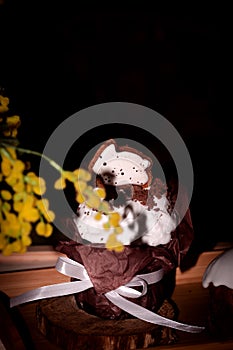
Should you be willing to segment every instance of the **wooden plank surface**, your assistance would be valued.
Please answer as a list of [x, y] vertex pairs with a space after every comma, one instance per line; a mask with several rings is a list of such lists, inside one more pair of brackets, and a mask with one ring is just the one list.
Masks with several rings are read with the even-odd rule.
[[[197, 262], [196, 266], [183, 273], [177, 269], [176, 287], [173, 295], [173, 299], [176, 303], [180, 311], [179, 316], [179, 321], [186, 323], [198, 325], [206, 325], [207, 323], [209, 300], [208, 290], [203, 288], [201, 282], [202, 276], [205, 269], [209, 262], [215, 257], [220, 254], [223, 250], [219, 249], [218, 250], [201, 254]], [[26, 291], [42, 286], [69, 281], [69, 278], [59, 273], [52, 267], [43, 268], [20, 270], [12, 272], [6, 271], [0, 273], [0, 289], [11, 297], [18, 295]], [[158, 346], [149, 349], [160, 350], [170, 349], [185, 350], [194, 350], [198, 349], [209, 350], [233, 350], [233, 340], [217, 341], [205, 331], [199, 334], [194, 334], [178, 331], [178, 342], [174, 345]], [[42, 349], [51, 350], [58, 350], [59, 348], [47, 340], [39, 331], [36, 324], [36, 309], [37, 301], [19, 306], [20, 311], [24, 317], [36, 346], [36, 350]], [[51, 251], [50, 262], [48, 257], [49, 251], [41, 255], [40, 260], [45, 259], [54, 266], [56, 262], [58, 255]], [[33, 259], [36, 259], [33, 251]], [[34, 253], [38, 257], [37, 252]]]
[[[1, 257], [2, 261], [0, 261], [4, 266], [0, 274], [0, 289], [10, 296], [14, 296], [29, 290], [54, 283], [60, 283], [69, 281], [69, 278], [57, 272], [54, 267], [59, 256], [64, 256], [64, 255], [49, 249], [44, 251], [32, 251], [22, 255], [22, 263], [19, 255], [6, 257]], [[181, 272], [179, 268], [177, 268], [176, 275], [176, 284], [197, 283], [201, 281], [204, 272], [208, 264], [217, 256], [223, 252], [223, 250], [216, 250], [218, 251], [206, 252], [201, 254], [195, 266], [185, 272]], [[29, 265], [27, 269], [23, 268], [28, 265]], [[10, 269], [14, 270], [11, 273]]]
[[216, 257], [221, 254], [224, 250], [215, 250], [217, 251], [206, 252], [201, 254], [198, 259], [196, 265], [191, 268], [187, 271], [181, 272], [179, 268], [177, 268], [176, 275], [176, 284], [193, 283], [197, 283], [201, 281], [205, 270], [209, 263]]
[[[48, 245], [44, 245], [40, 246], [29, 246], [26, 253], [14, 253], [9, 256], [3, 256], [0, 252], [0, 272], [9, 272], [27, 270], [31, 270], [41, 268], [45, 268], [54, 267], [59, 256], [64, 256], [64, 254], [56, 251], [52, 246]], [[178, 271], [178, 279], [183, 278], [187, 275], [190, 279], [192, 273], [193, 277], [191, 278], [195, 278], [196, 270], [203, 271], [203, 268], [207, 266], [208, 262], [213, 258], [229, 247], [233, 246], [233, 243], [227, 242], [219, 242], [214, 248], [212, 252], [206, 252], [200, 255], [196, 265], [192, 268], [191, 273], [185, 273], [181, 275]]]
[[[174, 293], [173, 298], [180, 310], [179, 320], [190, 324], [205, 325], [207, 320], [208, 302], [208, 294], [207, 290], [202, 288], [200, 284], [196, 283], [190, 284], [178, 285]], [[194, 334], [178, 331], [177, 330], [178, 338], [178, 342], [173, 345], [159, 346], [148, 348], [152, 350], [220, 350], [233, 350], [233, 340], [225, 341], [217, 341], [214, 339], [205, 331], [199, 334]], [[24, 316], [31, 334], [36, 346], [36, 350], [46, 349], [47, 350], [59, 350], [59, 347], [49, 341], [41, 334], [37, 328], [36, 319], [36, 310], [37, 302], [30, 303], [20, 306], [20, 310]]]
[[9, 256], [4, 256], [0, 253], [0, 272], [7, 272], [27, 270], [31, 270], [39, 268], [44, 268], [51, 267], [55, 266], [58, 256], [65, 256], [58, 252], [56, 252], [52, 246], [30, 246], [27, 252], [22, 254], [18, 253], [14, 253]]

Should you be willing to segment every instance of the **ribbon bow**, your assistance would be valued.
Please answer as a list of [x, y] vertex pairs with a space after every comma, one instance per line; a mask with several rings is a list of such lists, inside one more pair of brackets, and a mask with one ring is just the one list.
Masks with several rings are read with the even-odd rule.
[[[123, 286], [121, 286], [112, 291], [105, 293], [106, 298], [110, 300], [114, 304], [123, 310], [137, 318], [153, 324], [169, 327], [176, 329], [193, 333], [198, 333], [204, 330], [204, 327], [201, 327], [184, 324], [161, 316], [142, 307], [124, 298], [124, 297], [133, 298], [138, 298], [146, 294], [148, 285], [156, 283], [162, 279], [164, 274], [163, 269], [150, 273], [137, 275], [129, 282]], [[68, 295], [84, 291], [93, 287], [93, 285], [84, 266], [75, 261], [65, 257], [59, 257], [55, 267], [58, 272], [79, 280], [77, 281], [68, 282], [45, 286], [32, 290], [10, 299], [10, 307], [11, 307], [28, 302], [46, 298]], [[131, 287], [142, 287], [141, 292]]]

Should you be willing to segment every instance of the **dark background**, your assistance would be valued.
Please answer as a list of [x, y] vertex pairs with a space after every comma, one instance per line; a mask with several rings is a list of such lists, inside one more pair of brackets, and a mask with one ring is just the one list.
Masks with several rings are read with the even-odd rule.
[[[220, 11], [212, 12], [160, 13], [154, 10], [85, 10], [63, 3], [61, 8], [54, 8], [52, 12], [42, 4], [38, 6], [33, 4], [0, 0], [0, 12], [1, 53], [0, 62], [0, 83], [6, 95], [10, 97], [12, 110], [21, 116], [20, 140], [22, 146], [42, 151], [50, 135], [61, 122], [77, 111], [95, 104], [114, 101], [122, 101], [140, 104], [157, 111], [170, 121], [181, 135], [190, 153], [194, 170], [194, 191], [190, 205], [196, 238], [196, 249], [202, 250], [211, 249], [218, 241], [232, 241], [229, 169], [231, 158], [229, 143], [229, 126], [228, 117], [223, 108], [224, 99], [222, 99], [227, 71], [226, 64], [227, 59], [225, 39], [226, 35], [224, 18]], [[111, 130], [105, 130], [99, 139], [112, 137]]]

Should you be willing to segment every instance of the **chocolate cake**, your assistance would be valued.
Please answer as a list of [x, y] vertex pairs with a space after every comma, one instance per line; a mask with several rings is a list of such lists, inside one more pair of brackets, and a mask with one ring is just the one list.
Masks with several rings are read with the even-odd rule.
[[208, 322], [210, 331], [213, 336], [222, 339], [229, 338], [233, 338], [233, 269], [233, 248], [227, 250], [223, 253], [216, 257], [208, 266], [204, 274], [202, 283], [204, 288], [209, 288], [210, 303], [209, 308]]
[[153, 160], [129, 146], [119, 147], [114, 140], [108, 140], [102, 145], [89, 165], [89, 169], [95, 181], [93, 187], [104, 187], [106, 192], [106, 200], [110, 203], [113, 209], [121, 214], [122, 218], [121, 224], [123, 231], [119, 238], [125, 247], [122, 252], [106, 249], [105, 245], [109, 232], [103, 229], [103, 224], [106, 219], [102, 214], [102, 220], [96, 221], [93, 217], [97, 214], [82, 202], [78, 209], [78, 214], [72, 221], [74, 239], [69, 241], [61, 241], [57, 247], [58, 250], [84, 266], [93, 284], [93, 288], [86, 290], [75, 295], [78, 306], [91, 314], [108, 319], [121, 319], [132, 318], [130, 314], [120, 308], [106, 298], [104, 294], [128, 283], [137, 275], [146, 274], [163, 269], [163, 278], [156, 283], [147, 286], [147, 292], [139, 298], [126, 298], [134, 303], [154, 312], [158, 311], [165, 299], [171, 298], [175, 285], [175, 272], [177, 266], [181, 266], [194, 237], [193, 227], [189, 210], [177, 226], [177, 220], [180, 208], [187, 203], [187, 194], [183, 192], [180, 203], [176, 203], [176, 213], [172, 212], [176, 198], [177, 187], [175, 183], [164, 184], [159, 178], [152, 178], [151, 168]]

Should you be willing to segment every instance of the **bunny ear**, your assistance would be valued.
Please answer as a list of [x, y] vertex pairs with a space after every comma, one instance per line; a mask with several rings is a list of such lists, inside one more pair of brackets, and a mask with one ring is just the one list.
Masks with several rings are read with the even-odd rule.
[[92, 170], [97, 174], [99, 173], [99, 169], [104, 166], [107, 166], [109, 160], [116, 159], [117, 157], [116, 149], [114, 144], [111, 144], [105, 148], [99, 156], [94, 165], [93, 166]]

